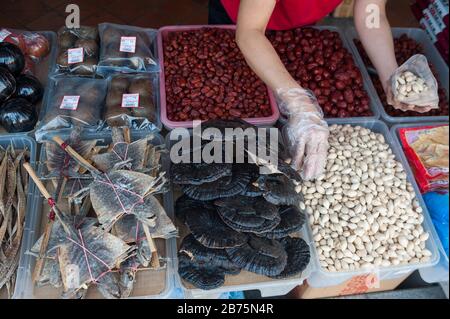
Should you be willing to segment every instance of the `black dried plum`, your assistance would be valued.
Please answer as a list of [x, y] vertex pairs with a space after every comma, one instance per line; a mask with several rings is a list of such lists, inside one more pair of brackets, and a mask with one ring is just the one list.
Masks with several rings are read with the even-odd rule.
[[281, 273], [285, 269], [287, 262], [287, 254], [281, 243], [275, 240], [272, 240], [255, 236], [249, 236], [248, 242], [239, 247], [227, 249], [226, 250], [231, 260], [237, 265], [242, 268], [255, 273], [268, 276], [275, 276]]
[[305, 222], [305, 216], [304, 212], [300, 211], [297, 206], [279, 206], [279, 212], [281, 219], [280, 223], [273, 229], [271, 231], [261, 234], [261, 236], [272, 239], [278, 239], [286, 237], [290, 234], [300, 231], [303, 226]]
[[278, 211], [278, 207], [268, 202], [263, 197], [248, 197], [239, 195], [233, 197], [217, 200], [213, 203], [217, 206], [217, 210], [224, 223], [236, 231], [244, 232], [261, 233], [269, 231], [275, 228], [280, 223], [280, 217]]
[[302, 273], [309, 263], [310, 261], [310, 250], [308, 244], [304, 240], [300, 238], [286, 237], [280, 241], [284, 248], [287, 254], [287, 262], [286, 266], [282, 272], [272, 277], [277, 279], [281, 279], [291, 277]]

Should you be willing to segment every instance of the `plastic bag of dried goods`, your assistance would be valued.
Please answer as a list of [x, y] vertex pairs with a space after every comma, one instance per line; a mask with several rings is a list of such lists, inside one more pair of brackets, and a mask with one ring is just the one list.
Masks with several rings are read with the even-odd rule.
[[398, 108], [410, 107], [414, 106], [416, 111], [420, 111], [421, 108], [428, 110], [438, 108], [439, 100], [437, 82], [428, 64], [427, 58], [424, 55], [418, 54], [413, 56], [398, 68], [390, 78], [390, 91], [388, 95], [388, 103]]

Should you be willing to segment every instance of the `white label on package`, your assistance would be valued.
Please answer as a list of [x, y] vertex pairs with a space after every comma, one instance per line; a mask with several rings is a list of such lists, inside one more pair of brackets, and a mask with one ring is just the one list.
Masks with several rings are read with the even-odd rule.
[[139, 106], [139, 94], [123, 94], [122, 99], [122, 107], [125, 108], [138, 108]]
[[80, 96], [64, 96], [60, 106], [60, 109], [70, 110], [74, 111], [77, 110], [80, 98]]
[[0, 31], [0, 42], [3, 42], [10, 34], [11, 36], [11, 32], [7, 31], [9, 30], [3, 29], [1, 30]]
[[80, 48], [78, 48], [68, 49], [68, 64], [72, 64], [79, 63], [83, 62], [84, 58], [84, 51], [82, 47]]
[[127, 37], [123, 36], [122, 38], [121, 36], [120, 48], [120, 52], [135, 53], [136, 47], [136, 37]]

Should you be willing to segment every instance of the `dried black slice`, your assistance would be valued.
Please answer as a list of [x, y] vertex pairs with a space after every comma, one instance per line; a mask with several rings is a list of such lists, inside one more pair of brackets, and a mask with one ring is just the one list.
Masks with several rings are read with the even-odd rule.
[[188, 185], [199, 185], [205, 183], [209, 183], [217, 180], [225, 176], [232, 176], [232, 165], [227, 163], [219, 164], [213, 163], [209, 164], [203, 163], [179, 163], [171, 165], [171, 176], [173, 183], [177, 184]]
[[191, 211], [195, 212], [196, 211], [200, 211], [206, 209], [214, 209], [214, 208], [210, 203], [203, 201], [196, 200], [191, 198], [186, 195], [181, 195], [177, 200], [175, 204], [175, 214], [178, 219], [182, 222], [185, 223], [185, 217], [187, 212]]
[[300, 211], [298, 207], [293, 205], [291, 206], [283, 206], [279, 207], [279, 212], [281, 219], [280, 223], [272, 230], [268, 232], [261, 234], [261, 236], [272, 239], [278, 239], [286, 237], [295, 232], [300, 231], [306, 221], [304, 212]]
[[185, 236], [180, 246], [179, 252], [185, 254], [190, 257], [192, 261], [202, 265], [202, 263], [213, 267], [218, 267], [227, 272], [228, 273], [232, 273], [234, 274], [239, 272], [240, 268], [231, 261], [228, 256], [224, 249], [214, 249], [206, 247], [201, 244], [196, 240], [192, 234]]
[[226, 250], [231, 260], [237, 265], [242, 268], [255, 273], [270, 276], [275, 276], [281, 273], [285, 269], [287, 262], [287, 254], [281, 243], [275, 240], [268, 239], [255, 236], [249, 236], [249, 239], [247, 243], [239, 247], [227, 249]]
[[193, 285], [197, 288], [205, 290], [209, 290], [217, 288], [223, 285], [225, 281], [225, 276], [224, 272], [217, 267], [208, 267], [199, 265], [192, 261], [188, 256], [183, 253], [178, 253], [178, 272], [181, 278], [182, 278]]
[[308, 244], [304, 240], [300, 238], [286, 237], [280, 241], [284, 248], [287, 254], [287, 263], [285, 268], [282, 272], [277, 275], [273, 276], [273, 278], [280, 279], [291, 277], [300, 274], [306, 268], [310, 261], [310, 250]]
[[228, 227], [222, 220], [214, 208], [206, 207], [200, 210], [185, 210], [185, 222], [188, 227], [195, 238], [198, 241], [203, 245], [210, 248], [230, 248], [239, 246], [243, 244], [247, 241], [247, 236]]
[[244, 232], [261, 233], [267, 232], [275, 228], [279, 224], [281, 219], [278, 211], [278, 207], [268, 202], [262, 197], [248, 197], [239, 195], [232, 197], [217, 200], [213, 203], [217, 206], [217, 210], [224, 223], [236, 231]]
[[257, 183], [259, 188], [264, 191], [263, 195], [266, 200], [276, 205], [297, 205], [302, 200], [302, 196], [296, 192], [295, 187], [291, 179], [290, 179], [284, 175], [278, 174], [273, 175], [262, 175], [259, 179]]
[[233, 165], [231, 180], [229, 176], [223, 177], [213, 182], [208, 183], [204, 183], [200, 185], [185, 185], [183, 188], [183, 192], [190, 197], [194, 199], [207, 201], [222, 198], [233, 196], [242, 193], [249, 183], [251, 179], [251, 173], [246, 170], [246, 166], [237, 165]]

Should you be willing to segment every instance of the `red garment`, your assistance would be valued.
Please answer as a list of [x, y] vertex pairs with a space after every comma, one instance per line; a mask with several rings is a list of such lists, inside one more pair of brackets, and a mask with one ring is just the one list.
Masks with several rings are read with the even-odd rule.
[[[334, 10], [343, 0], [278, 0], [268, 24], [267, 28], [271, 30], [285, 30], [312, 24], [321, 19]], [[221, 0], [222, 4], [233, 22], [236, 23], [238, 14], [240, 0]]]

